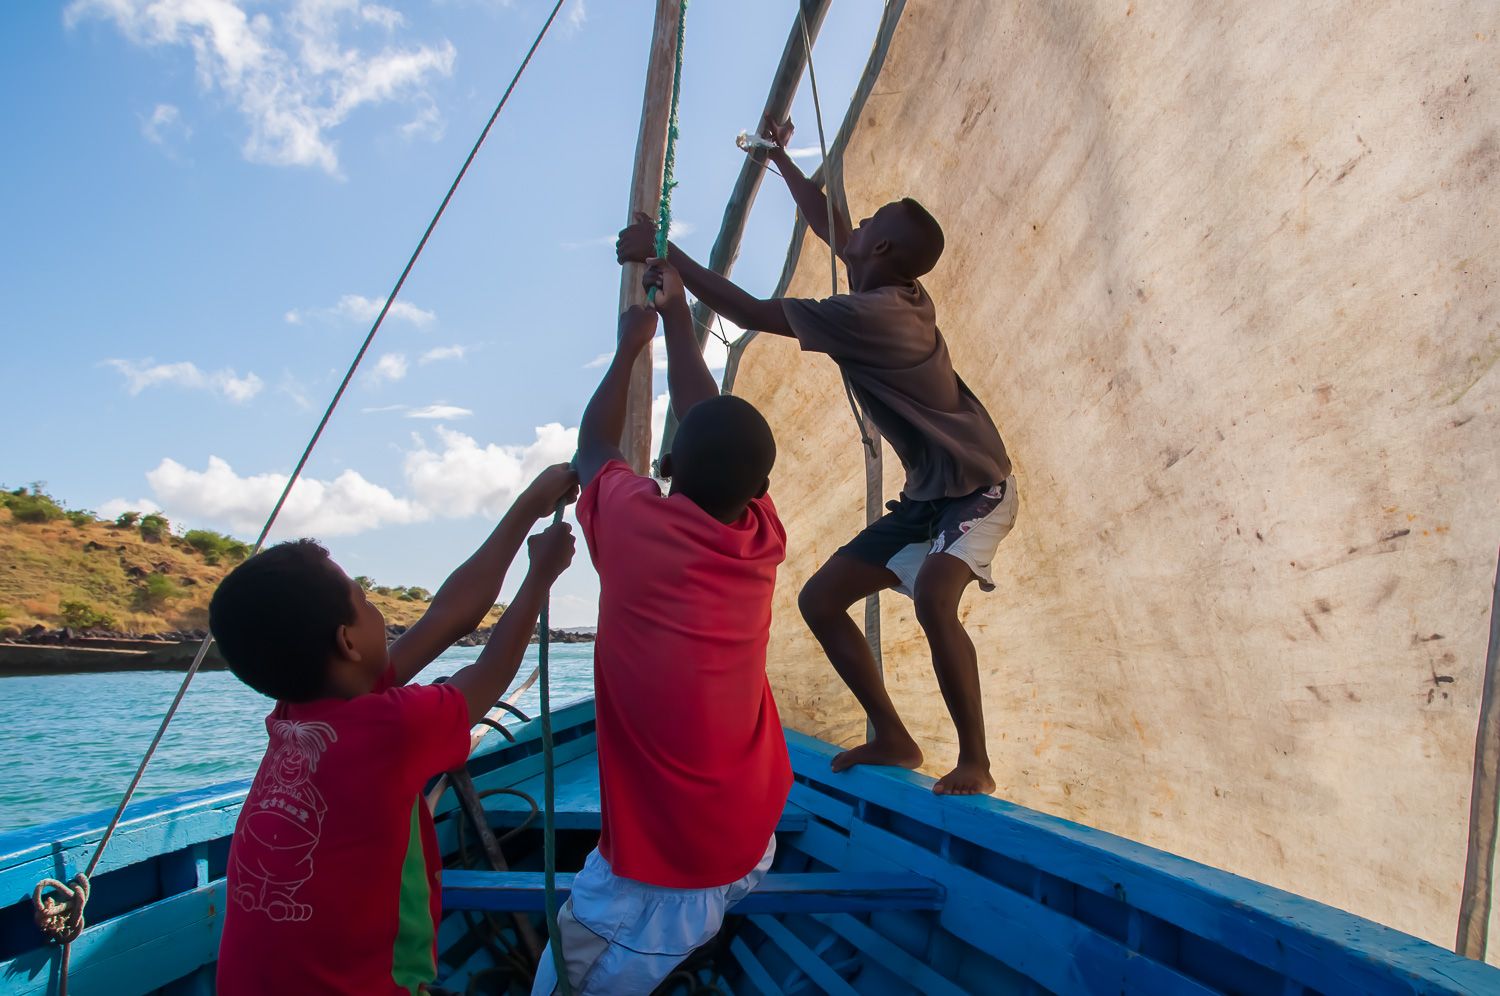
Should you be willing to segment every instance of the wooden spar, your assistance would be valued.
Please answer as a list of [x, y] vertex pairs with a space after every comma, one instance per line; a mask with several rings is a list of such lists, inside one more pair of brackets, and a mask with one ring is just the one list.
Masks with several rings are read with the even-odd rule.
[[[711, 271], [728, 276], [737, 257], [749, 214], [767, 170], [765, 151], [757, 150], [746, 156], [727, 202], [720, 228], [706, 264]], [[762, 112], [779, 121], [787, 117], [807, 60], [804, 36], [800, 20], [794, 20]], [[801, 0], [809, 37], [815, 41], [832, 0]], [[703, 301], [696, 301], [692, 310], [695, 335], [701, 350], [716, 315]], [[668, 453], [677, 425], [676, 416], [669, 409], [658, 456]]]
[[[625, 223], [632, 223], [638, 211], [656, 218], [661, 192], [681, 0], [657, 0], [654, 27], [650, 48], [636, 156]], [[633, 367], [621, 452], [637, 474], [648, 473], [650, 458], [653, 366], [651, 352], [646, 349]], [[644, 266], [630, 262], [622, 267], [620, 311], [647, 301], [641, 285]]]
[[1493, 876], [1497, 831], [1497, 817], [1500, 813], [1500, 658], [1500, 586], [1500, 563], [1497, 563], [1497, 575], [1493, 594], [1487, 657], [1481, 693], [1481, 702], [1475, 749], [1467, 857], [1455, 948], [1456, 954], [1485, 961], [1493, 899]]

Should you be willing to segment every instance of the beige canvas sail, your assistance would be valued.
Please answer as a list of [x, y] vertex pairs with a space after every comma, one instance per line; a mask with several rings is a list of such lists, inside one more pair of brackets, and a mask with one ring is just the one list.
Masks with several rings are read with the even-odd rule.
[[[915, 195], [946, 225], [948, 253], [927, 282], [958, 368], [995, 415], [1016, 462], [1023, 509], [996, 561], [997, 593], [971, 592], [961, 611], [979, 646], [989, 740], [1001, 796], [1242, 873], [1451, 946], [1464, 868], [1471, 772], [1500, 515], [1500, 9], [1493, 2], [992, 2], [908, 0], [848, 131], [843, 177], [856, 219], [893, 197]], [[770, 670], [787, 725], [850, 744], [863, 736], [863, 717], [803, 625], [795, 606], [799, 585], [864, 522], [862, 451], [833, 365], [782, 338], [759, 336], [743, 355], [734, 389], [768, 414], [781, 445], [772, 488], [789, 529], [790, 553], [777, 598]], [[909, 601], [883, 600], [885, 672], [896, 701], [938, 772], [953, 760], [954, 738]], [[822, 297], [829, 290], [826, 248], [800, 244], [789, 293]], [[899, 490], [900, 470], [886, 450], [885, 497]]]

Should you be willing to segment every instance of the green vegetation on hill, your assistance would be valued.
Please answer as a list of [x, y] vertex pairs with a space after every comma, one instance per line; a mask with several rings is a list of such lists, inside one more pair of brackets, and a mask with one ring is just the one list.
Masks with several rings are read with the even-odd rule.
[[[155, 633], [207, 627], [207, 604], [220, 579], [251, 553], [249, 543], [203, 528], [176, 534], [167, 518], [158, 513], [126, 512], [109, 522], [86, 510], [70, 510], [38, 484], [11, 489], [0, 488], [0, 638], [12, 637], [34, 626]], [[421, 616], [431, 595], [420, 587], [387, 587], [361, 576], [358, 580], [391, 624], [409, 625]], [[486, 626], [498, 618], [498, 608], [485, 621]]]

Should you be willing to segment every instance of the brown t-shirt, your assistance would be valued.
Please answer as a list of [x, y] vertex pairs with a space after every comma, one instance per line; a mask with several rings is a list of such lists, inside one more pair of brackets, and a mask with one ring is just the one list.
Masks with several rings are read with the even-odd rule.
[[934, 304], [919, 282], [821, 299], [783, 299], [783, 308], [792, 330], [804, 350], [829, 354], [845, 372], [857, 401], [898, 455], [907, 473], [903, 494], [916, 500], [963, 496], [1005, 480], [1012, 470], [1002, 439], [986, 409], [954, 371], [946, 343], [936, 326]]

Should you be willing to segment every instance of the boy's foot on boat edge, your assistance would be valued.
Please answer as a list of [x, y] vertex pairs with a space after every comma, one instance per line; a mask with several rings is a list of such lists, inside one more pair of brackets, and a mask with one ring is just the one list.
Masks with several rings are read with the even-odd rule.
[[987, 795], [995, 790], [996, 784], [991, 774], [987, 763], [976, 763], [960, 762], [954, 769], [935, 783], [932, 791], [938, 795]]
[[916, 769], [923, 761], [922, 751], [915, 741], [908, 739], [904, 741], [888, 741], [877, 739], [835, 755], [831, 763], [831, 771], [840, 772], [857, 765], [880, 765]]

